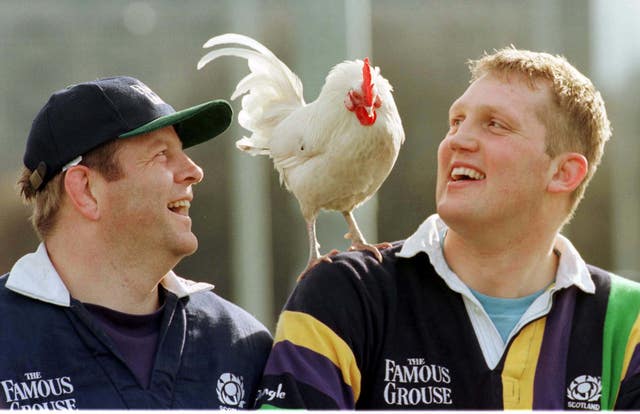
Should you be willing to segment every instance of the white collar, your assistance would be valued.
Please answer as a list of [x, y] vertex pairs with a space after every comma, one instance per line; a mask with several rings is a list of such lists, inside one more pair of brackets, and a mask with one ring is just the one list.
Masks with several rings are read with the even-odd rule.
[[[54, 267], [47, 253], [46, 246], [42, 242], [35, 252], [25, 255], [16, 262], [10, 272], [5, 287], [15, 292], [40, 301], [66, 307], [70, 306], [70, 293]], [[207, 283], [191, 281], [177, 276], [173, 271], [169, 271], [161, 281], [161, 285], [168, 291], [173, 293], [180, 298], [185, 297], [196, 292], [213, 289], [213, 285]]]
[[[414, 256], [420, 252], [426, 252], [432, 264], [437, 272], [453, 290], [460, 292], [463, 284], [456, 274], [448, 267], [441, 247], [442, 239], [448, 228], [444, 222], [437, 214], [433, 214], [422, 223], [413, 235], [407, 238], [401, 250], [396, 256], [407, 258]], [[555, 290], [564, 288], [574, 285], [587, 293], [595, 293], [595, 287], [586, 264], [570, 241], [562, 235], [558, 235], [555, 242], [555, 249], [561, 254], [555, 280]]]

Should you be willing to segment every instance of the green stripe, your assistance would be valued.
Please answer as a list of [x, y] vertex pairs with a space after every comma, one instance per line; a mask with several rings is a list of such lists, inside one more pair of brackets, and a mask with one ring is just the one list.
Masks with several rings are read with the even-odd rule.
[[[272, 405], [266, 404], [264, 404], [259, 407], [259, 410], [283, 410], [283, 408], [281, 407], [277, 407]], [[287, 411], [300, 411], [304, 409], [302, 409], [287, 409]]]
[[259, 407], [260, 410], [278, 410], [282, 408], [280, 408], [272, 405], [266, 404], [264, 404]]
[[637, 318], [640, 307], [640, 291], [636, 283], [615, 275], [611, 275], [611, 287], [604, 326], [603, 341], [602, 398], [601, 396], [602, 410], [613, 410], [620, 384], [627, 341], [632, 327]]

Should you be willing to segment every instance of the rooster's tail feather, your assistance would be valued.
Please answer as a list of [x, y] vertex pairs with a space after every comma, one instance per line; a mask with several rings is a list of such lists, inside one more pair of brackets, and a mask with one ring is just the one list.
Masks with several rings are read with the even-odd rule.
[[204, 48], [222, 45], [239, 44], [246, 48], [232, 47], [226, 47], [213, 50], [201, 58], [197, 66], [199, 70], [210, 62], [222, 56], [236, 56], [246, 59], [251, 72], [238, 83], [231, 97], [232, 101], [243, 94], [242, 108], [238, 116], [239, 124], [253, 133], [249, 138], [245, 137], [235, 144], [238, 148], [253, 155], [267, 155], [271, 152], [269, 143], [273, 128], [294, 110], [304, 105], [301, 82], [295, 74], [267, 48], [255, 40], [246, 36], [231, 33], [214, 37], [205, 43]]

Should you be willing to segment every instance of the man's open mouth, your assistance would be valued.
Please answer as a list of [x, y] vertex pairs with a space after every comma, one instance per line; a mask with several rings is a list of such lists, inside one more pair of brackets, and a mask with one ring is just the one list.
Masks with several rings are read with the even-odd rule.
[[470, 180], [481, 180], [485, 178], [485, 174], [478, 171], [474, 169], [466, 167], [456, 167], [452, 169], [450, 176], [453, 181]]
[[180, 200], [168, 203], [167, 207], [173, 212], [175, 213], [179, 213], [186, 212], [190, 206], [190, 201], [188, 200]]

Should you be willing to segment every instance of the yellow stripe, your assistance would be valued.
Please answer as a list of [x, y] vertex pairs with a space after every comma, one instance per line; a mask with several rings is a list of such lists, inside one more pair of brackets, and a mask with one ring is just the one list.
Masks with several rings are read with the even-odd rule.
[[626, 376], [630, 361], [633, 355], [634, 351], [636, 347], [640, 342], [640, 314], [634, 323], [630, 332], [629, 337], [625, 351], [625, 355], [623, 361], [623, 370], [620, 379], [621, 382]]
[[503, 402], [505, 410], [512, 409], [524, 409], [531, 410], [533, 402], [533, 390], [535, 371], [541, 346], [546, 320], [546, 318], [542, 318], [528, 325], [521, 330], [509, 348], [502, 373], [503, 391]]
[[276, 330], [275, 343], [287, 340], [298, 346], [307, 348], [331, 360], [342, 372], [343, 381], [351, 387], [354, 395], [354, 400], [358, 401], [360, 393], [361, 375], [352, 351], [345, 341], [334, 333], [330, 328], [318, 320], [305, 313], [289, 311], [284, 311], [280, 316]]

